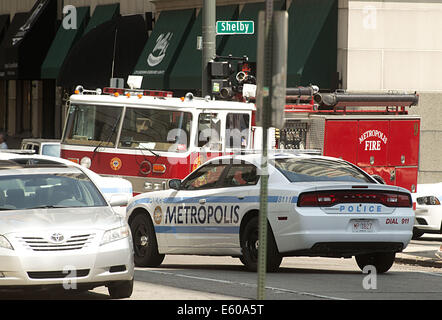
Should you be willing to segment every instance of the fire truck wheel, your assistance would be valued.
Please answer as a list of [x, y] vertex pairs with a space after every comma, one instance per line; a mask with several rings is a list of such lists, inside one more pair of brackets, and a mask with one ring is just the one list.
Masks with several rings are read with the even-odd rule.
[[[244, 229], [243, 233], [241, 235], [241, 247], [243, 255], [240, 258], [241, 262], [245, 265], [248, 270], [253, 272], [257, 271], [258, 263], [258, 250], [259, 244], [258, 231], [259, 227], [258, 222], [258, 217], [253, 217], [247, 224]], [[266, 265], [267, 272], [273, 272], [277, 271], [282, 261], [282, 257], [279, 253], [276, 244], [272, 231], [268, 224], [267, 235], [267, 267]]]
[[362, 271], [366, 266], [370, 266], [370, 265], [375, 267], [377, 273], [384, 273], [388, 271], [392, 266], [394, 262], [395, 258], [395, 252], [381, 252], [377, 253], [367, 254], [356, 255], [355, 258], [358, 265]]
[[136, 266], [141, 267], [156, 267], [160, 265], [164, 259], [165, 255], [163, 254], [159, 254], [158, 249], [156, 236], [153, 225], [147, 214], [138, 214], [132, 221], [130, 225], [131, 230], [133, 239], [134, 249], [134, 261]]

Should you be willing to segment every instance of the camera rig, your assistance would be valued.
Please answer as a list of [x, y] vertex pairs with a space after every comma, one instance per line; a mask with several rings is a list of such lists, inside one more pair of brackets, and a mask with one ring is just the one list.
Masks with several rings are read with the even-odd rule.
[[247, 56], [240, 57], [226, 56], [219, 56], [217, 55], [213, 61], [209, 62], [209, 66], [208, 70], [211, 83], [211, 91], [214, 96], [220, 99], [227, 100], [237, 100], [241, 101], [245, 98], [254, 96], [256, 88], [256, 63], [249, 62]]

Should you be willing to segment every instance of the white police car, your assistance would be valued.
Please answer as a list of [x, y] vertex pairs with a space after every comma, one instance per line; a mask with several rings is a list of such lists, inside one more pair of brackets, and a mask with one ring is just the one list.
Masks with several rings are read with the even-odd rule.
[[[374, 265], [379, 273], [388, 271], [394, 262], [396, 252], [402, 251], [408, 244], [412, 236], [414, 217], [410, 192], [403, 188], [379, 184], [359, 168], [343, 160], [320, 156], [283, 154], [270, 157], [269, 166], [268, 224], [269, 230], [267, 257], [267, 271], [276, 271], [284, 256], [356, 257], [357, 263], [362, 270], [367, 265]], [[171, 180], [169, 184], [171, 189], [138, 195], [129, 202], [127, 214], [134, 242], [136, 266], [160, 266], [165, 254], [224, 255], [239, 257], [248, 269], [253, 271], [257, 269], [258, 235], [258, 221], [260, 185], [259, 169], [261, 156], [256, 154], [226, 156], [210, 160], [183, 180]]]

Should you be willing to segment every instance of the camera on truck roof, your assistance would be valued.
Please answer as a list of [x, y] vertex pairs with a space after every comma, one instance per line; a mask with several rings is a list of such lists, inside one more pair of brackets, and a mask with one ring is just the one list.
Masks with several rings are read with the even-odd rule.
[[256, 83], [255, 73], [256, 65], [248, 62], [248, 58], [245, 56], [240, 58], [236, 57], [228, 56], [227, 57], [217, 56], [213, 61], [209, 62], [209, 73], [211, 84], [211, 90], [212, 94], [221, 99], [227, 100], [231, 99], [237, 95], [243, 95], [243, 88], [245, 84], [255, 85]]

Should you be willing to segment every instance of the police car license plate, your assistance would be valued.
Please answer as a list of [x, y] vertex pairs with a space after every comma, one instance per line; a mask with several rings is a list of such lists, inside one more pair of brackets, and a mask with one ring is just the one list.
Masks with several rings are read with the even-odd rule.
[[352, 231], [355, 232], [359, 233], [362, 232], [374, 232], [374, 224], [373, 220], [353, 220], [351, 221], [352, 227]]

